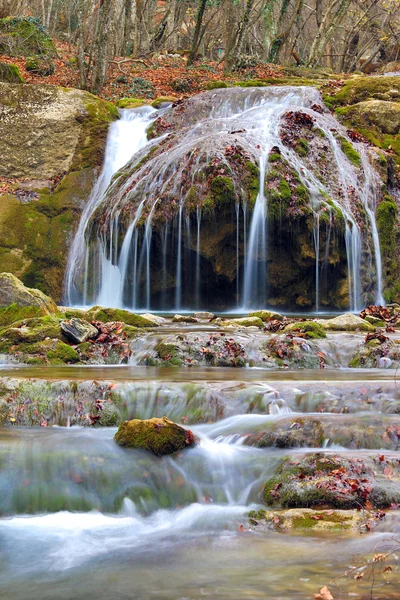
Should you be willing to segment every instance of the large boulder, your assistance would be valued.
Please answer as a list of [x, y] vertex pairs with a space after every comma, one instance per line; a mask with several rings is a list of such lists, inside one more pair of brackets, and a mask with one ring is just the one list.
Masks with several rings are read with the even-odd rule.
[[57, 51], [53, 41], [50, 37], [39, 19], [31, 16], [25, 17], [20, 17], [8, 16], [0, 20], [0, 53], [15, 56], [25, 56], [38, 55], [51, 57], [56, 56]]
[[52, 299], [39, 290], [27, 288], [17, 277], [10, 273], [0, 273], [0, 325], [8, 324], [22, 319], [37, 316], [53, 315], [58, 312], [58, 308]]
[[0, 62], [0, 81], [7, 83], [24, 83], [24, 80], [17, 65], [10, 63]]
[[61, 294], [71, 235], [78, 222], [83, 207], [87, 201], [103, 160], [106, 137], [110, 123], [119, 115], [114, 106], [84, 91], [68, 89], [50, 85], [0, 84], [0, 110], [2, 114], [0, 125], [0, 136], [2, 140], [2, 159], [0, 165], [0, 175], [12, 181], [8, 192], [0, 196], [0, 262], [3, 270], [14, 274], [30, 287], [39, 287], [59, 302]]
[[130, 421], [126, 421], [120, 425], [118, 431], [115, 436], [115, 440], [120, 446], [147, 450], [157, 456], [161, 456], [168, 455], [191, 446], [195, 445], [195, 438], [192, 432], [181, 427], [166, 417], [143, 420], [135, 419]]

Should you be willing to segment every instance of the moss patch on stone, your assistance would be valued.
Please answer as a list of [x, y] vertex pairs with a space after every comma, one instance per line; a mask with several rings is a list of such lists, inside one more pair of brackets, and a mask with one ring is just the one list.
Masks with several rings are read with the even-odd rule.
[[397, 236], [397, 221], [398, 209], [396, 204], [391, 196], [386, 196], [384, 200], [378, 205], [376, 213], [376, 220], [379, 236], [384, 273], [386, 285], [385, 294], [387, 302], [393, 301], [396, 297], [396, 290], [392, 288], [396, 283], [394, 276], [397, 269], [396, 258]]
[[144, 449], [158, 456], [168, 455], [183, 449], [190, 445], [186, 430], [165, 417], [146, 420], [141, 420], [135, 419], [130, 421], [126, 421], [120, 425], [114, 439], [121, 446], [131, 448]]
[[359, 168], [361, 165], [361, 158], [359, 154], [355, 149], [349, 140], [348, 140], [343, 136], [338, 136], [338, 141], [340, 145], [342, 151], [353, 165]]
[[10, 16], [0, 19], [0, 32], [1, 36], [0, 43], [0, 53], [6, 54], [12, 56], [26, 56], [37, 55], [56, 56], [57, 53], [55, 45], [39, 19], [34, 17], [14, 17]]
[[0, 81], [7, 83], [24, 83], [24, 80], [17, 65], [9, 63], [0, 62]]
[[157, 325], [153, 322], [141, 316], [126, 310], [100, 307], [94, 307], [87, 312], [85, 318], [89, 320], [97, 320], [105, 323], [113, 321], [126, 323], [125, 324], [133, 327], [144, 328], [156, 327]]
[[304, 321], [302, 322], [289, 324], [289, 325], [285, 327], [284, 332], [300, 333], [302, 337], [310, 339], [320, 339], [326, 337], [326, 332], [320, 324], [313, 321]]
[[145, 100], [141, 98], [128, 97], [124, 97], [116, 101], [115, 104], [116, 107], [122, 109], [128, 109], [137, 108], [148, 104], [149, 103]]

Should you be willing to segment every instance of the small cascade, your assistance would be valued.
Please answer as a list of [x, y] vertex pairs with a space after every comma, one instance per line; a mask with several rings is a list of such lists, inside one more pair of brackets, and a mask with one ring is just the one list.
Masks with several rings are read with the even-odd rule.
[[[323, 106], [319, 92], [312, 88], [266, 88], [218, 90], [192, 99], [183, 105], [165, 110], [161, 118], [154, 121], [155, 111], [148, 107], [122, 112], [122, 119], [111, 127], [103, 170], [84, 212], [71, 249], [66, 280], [66, 303], [81, 305], [103, 305], [140, 310], [248, 310], [271, 306], [313, 310], [342, 308], [358, 311], [369, 302], [382, 303], [382, 264], [375, 212], [379, 199], [379, 177], [369, 162], [367, 152], [361, 143], [352, 144], [345, 130]], [[147, 141], [146, 130], [152, 121], [152, 128]], [[348, 148], [355, 154], [349, 157]]]

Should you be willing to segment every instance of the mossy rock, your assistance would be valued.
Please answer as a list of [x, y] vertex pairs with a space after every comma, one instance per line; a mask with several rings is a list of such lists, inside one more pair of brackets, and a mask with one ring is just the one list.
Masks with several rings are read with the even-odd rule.
[[48, 58], [34, 57], [29, 57], [26, 62], [25, 67], [26, 71], [42, 76], [52, 76], [55, 72], [55, 65], [53, 61]]
[[52, 299], [39, 290], [25, 287], [19, 279], [10, 273], [2, 273], [0, 276], [0, 325], [5, 325], [28, 318], [33, 317], [58, 314], [58, 308]]
[[7, 327], [0, 330], [0, 338], [9, 341], [12, 345], [19, 344], [32, 344], [43, 341], [47, 338], [54, 339], [63, 337], [60, 325], [61, 318], [47, 316], [45, 317], [29, 318], [13, 323], [11, 327]]
[[354, 461], [343, 456], [324, 453], [316, 453], [307, 455], [293, 461], [286, 459], [277, 468], [272, 478], [268, 480], [264, 488], [263, 497], [264, 503], [268, 506], [284, 508], [300, 508], [355, 509], [369, 505], [378, 508], [385, 508], [400, 498], [400, 494], [398, 490], [384, 474], [384, 467], [379, 467], [372, 457]]
[[259, 318], [263, 321], [267, 321], [272, 319], [277, 320], [283, 320], [283, 316], [279, 313], [273, 311], [263, 310], [259, 310], [248, 314], [249, 317], [257, 317]]
[[21, 56], [44, 55], [49, 57], [53, 57], [57, 55], [56, 47], [39, 19], [34, 17], [13, 17], [9, 16], [0, 20], [0, 53], [12, 56]]
[[365, 514], [358, 510], [316, 510], [304, 508], [306, 509], [293, 509], [274, 511], [267, 510], [250, 511], [249, 515], [249, 525], [251, 529], [260, 532], [272, 530], [283, 533], [310, 532], [331, 532], [335, 533], [340, 532], [356, 532], [367, 531], [365, 526], [366, 520]]
[[340, 91], [333, 95], [323, 98], [329, 105], [338, 106], [352, 105], [373, 99], [388, 101], [400, 101], [400, 82], [398, 77], [374, 77], [361, 77], [353, 78], [347, 81]]
[[263, 328], [263, 321], [260, 317], [256, 316], [251, 316], [247, 317], [244, 317], [232, 319], [222, 320], [219, 324], [227, 326], [234, 325], [240, 327], [254, 327]]
[[163, 96], [156, 98], [151, 104], [152, 108], [158, 109], [163, 107], [176, 101], [176, 98], [171, 96]]
[[206, 83], [205, 87], [208, 91], [209, 90], [224, 88], [228, 88], [228, 84], [226, 82], [222, 81], [210, 81]]
[[121, 446], [131, 448], [143, 449], [157, 456], [162, 456], [169, 455], [186, 448], [194, 444], [194, 437], [191, 433], [167, 418], [163, 417], [146, 420], [141, 420], [135, 419], [130, 421], [126, 421], [120, 425], [114, 439]]
[[356, 330], [371, 332], [375, 331], [375, 327], [360, 317], [355, 315], [351, 313], [347, 313], [331, 319], [322, 320], [318, 320], [317, 323], [321, 325], [325, 330], [338, 331], [358, 331]]
[[0, 62], [0, 82], [19, 84], [17, 83], [24, 83], [24, 80], [17, 65], [9, 63]]
[[304, 322], [294, 323], [290, 324], [285, 327], [284, 332], [286, 333], [290, 332], [295, 333], [300, 333], [304, 337], [310, 339], [318, 339], [326, 337], [326, 332], [322, 325], [313, 321], [302, 321]]
[[88, 311], [85, 318], [92, 321], [96, 320], [104, 323], [113, 321], [118, 322], [122, 322], [130, 326], [138, 328], [144, 328], [157, 327], [156, 323], [136, 314], [124, 309], [105, 308], [97, 306]]
[[115, 106], [120, 109], [129, 109], [136, 108], [147, 105], [148, 103], [147, 101], [141, 98], [133, 98], [125, 97], [120, 99], [115, 102]]

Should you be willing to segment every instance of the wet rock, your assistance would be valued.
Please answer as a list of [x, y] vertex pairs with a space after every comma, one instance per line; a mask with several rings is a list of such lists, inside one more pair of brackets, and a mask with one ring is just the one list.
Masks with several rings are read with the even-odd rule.
[[168, 323], [166, 319], [158, 315], [154, 315], [150, 313], [143, 313], [141, 316], [151, 322], [158, 326]]
[[211, 320], [215, 318], [215, 316], [213, 313], [209, 312], [197, 312], [193, 314], [193, 317], [199, 320]]
[[294, 460], [287, 459], [277, 468], [272, 478], [268, 480], [264, 488], [263, 497], [264, 503], [269, 506], [277, 506], [283, 508], [332, 508], [347, 509], [364, 507], [371, 508], [386, 508], [398, 503], [400, 499], [400, 489], [399, 485], [400, 467], [396, 457], [380, 455], [372, 457], [352, 458], [341, 455], [326, 453], [315, 453], [302, 456], [296, 456]]
[[396, 416], [367, 415], [359, 416], [356, 420], [349, 415], [344, 414], [328, 415], [321, 415], [317, 417], [306, 415], [298, 417], [286, 417], [263, 425], [263, 430], [249, 434], [244, 444], [260, 448], [269, 447], [287, 448], [300, 447], [309, 447], [322, 448], [328, 443], [354, 449], [378, 449], [397, 450], [400, 446], [400, 418]]
[[376, 525], [380, 522], [384, 515], [381, 511], [366, 514], [365, 512], [357, 510], [316, 510], [304, 508], [302, 509], [274, 510], [269, 511], [263, 510], [249, 512], [249, 525], [254, 531], [261, 532], [273, 530], [281, 533], [304, 531], [320, 532], [331, 531], [336, 533], [341, 531], [354, 532], [364, 532], [370, 530], [372, 524]]
[[365, 317], [365, 321], [366, 321], [375, 327], [385, 327], [385, 321], [373, 316], [368, 315]]
[[356, 330], [365, 331], [374, 331], [375, 328], [369, 323], [365, 320], [351, 313], [346, 313], [332, 319], [322, 320], [315, 321], [320, 324], [321, 324], [324, 329], [334, 331], [358, 331]]
[[197, 323], [198, 321], [198, 319], [193, 316], [185, 315], [183, 315], [175, 314], [172, 320], [175, 323]]
[[62, 321], [60, 325], [64, 335], [74, 343], [78, 344], [83, 343], [90, 339], [93, 339], [97, 337], [99, 333], [96, 327], [95, 327], [88, 322], [82, 319], [73, 318], [68, 321]]
[[263, 328], [263, 322], [261, 318], [256, 316], [250, 316], [246, 317], [231, 319], [217, 319], [216, 322], [224, 326], [250, 327], [254, 327]]
[[161, 456], [168, 455], [196, 444], [195, 437], [190, 430], [186, 430], [166, 417], [143, 420], [134, 419], [130, 421], [126, 421], [120, 425], [114, 439], [120, 446], [147, 450], [157, 456]]
[[325, 363], [325, 357], [316, 344], [301, 337], [294, 337], [292, 333], [288, 335], [276, 335], [270, 338], [268, 342], [264, 343], [263, 347], [266, 360], [270, 360], [278, 367], [298, 369], [308, 368], [312, 369], [324, 367]]
[[394, 369], [399, 367], [400, 363], [400, 345], [383, 334], [379, 333], [375, 334], [368, 334], [365, 339], [356, 349], [349, 362], [349, 368], [389, 368]]

